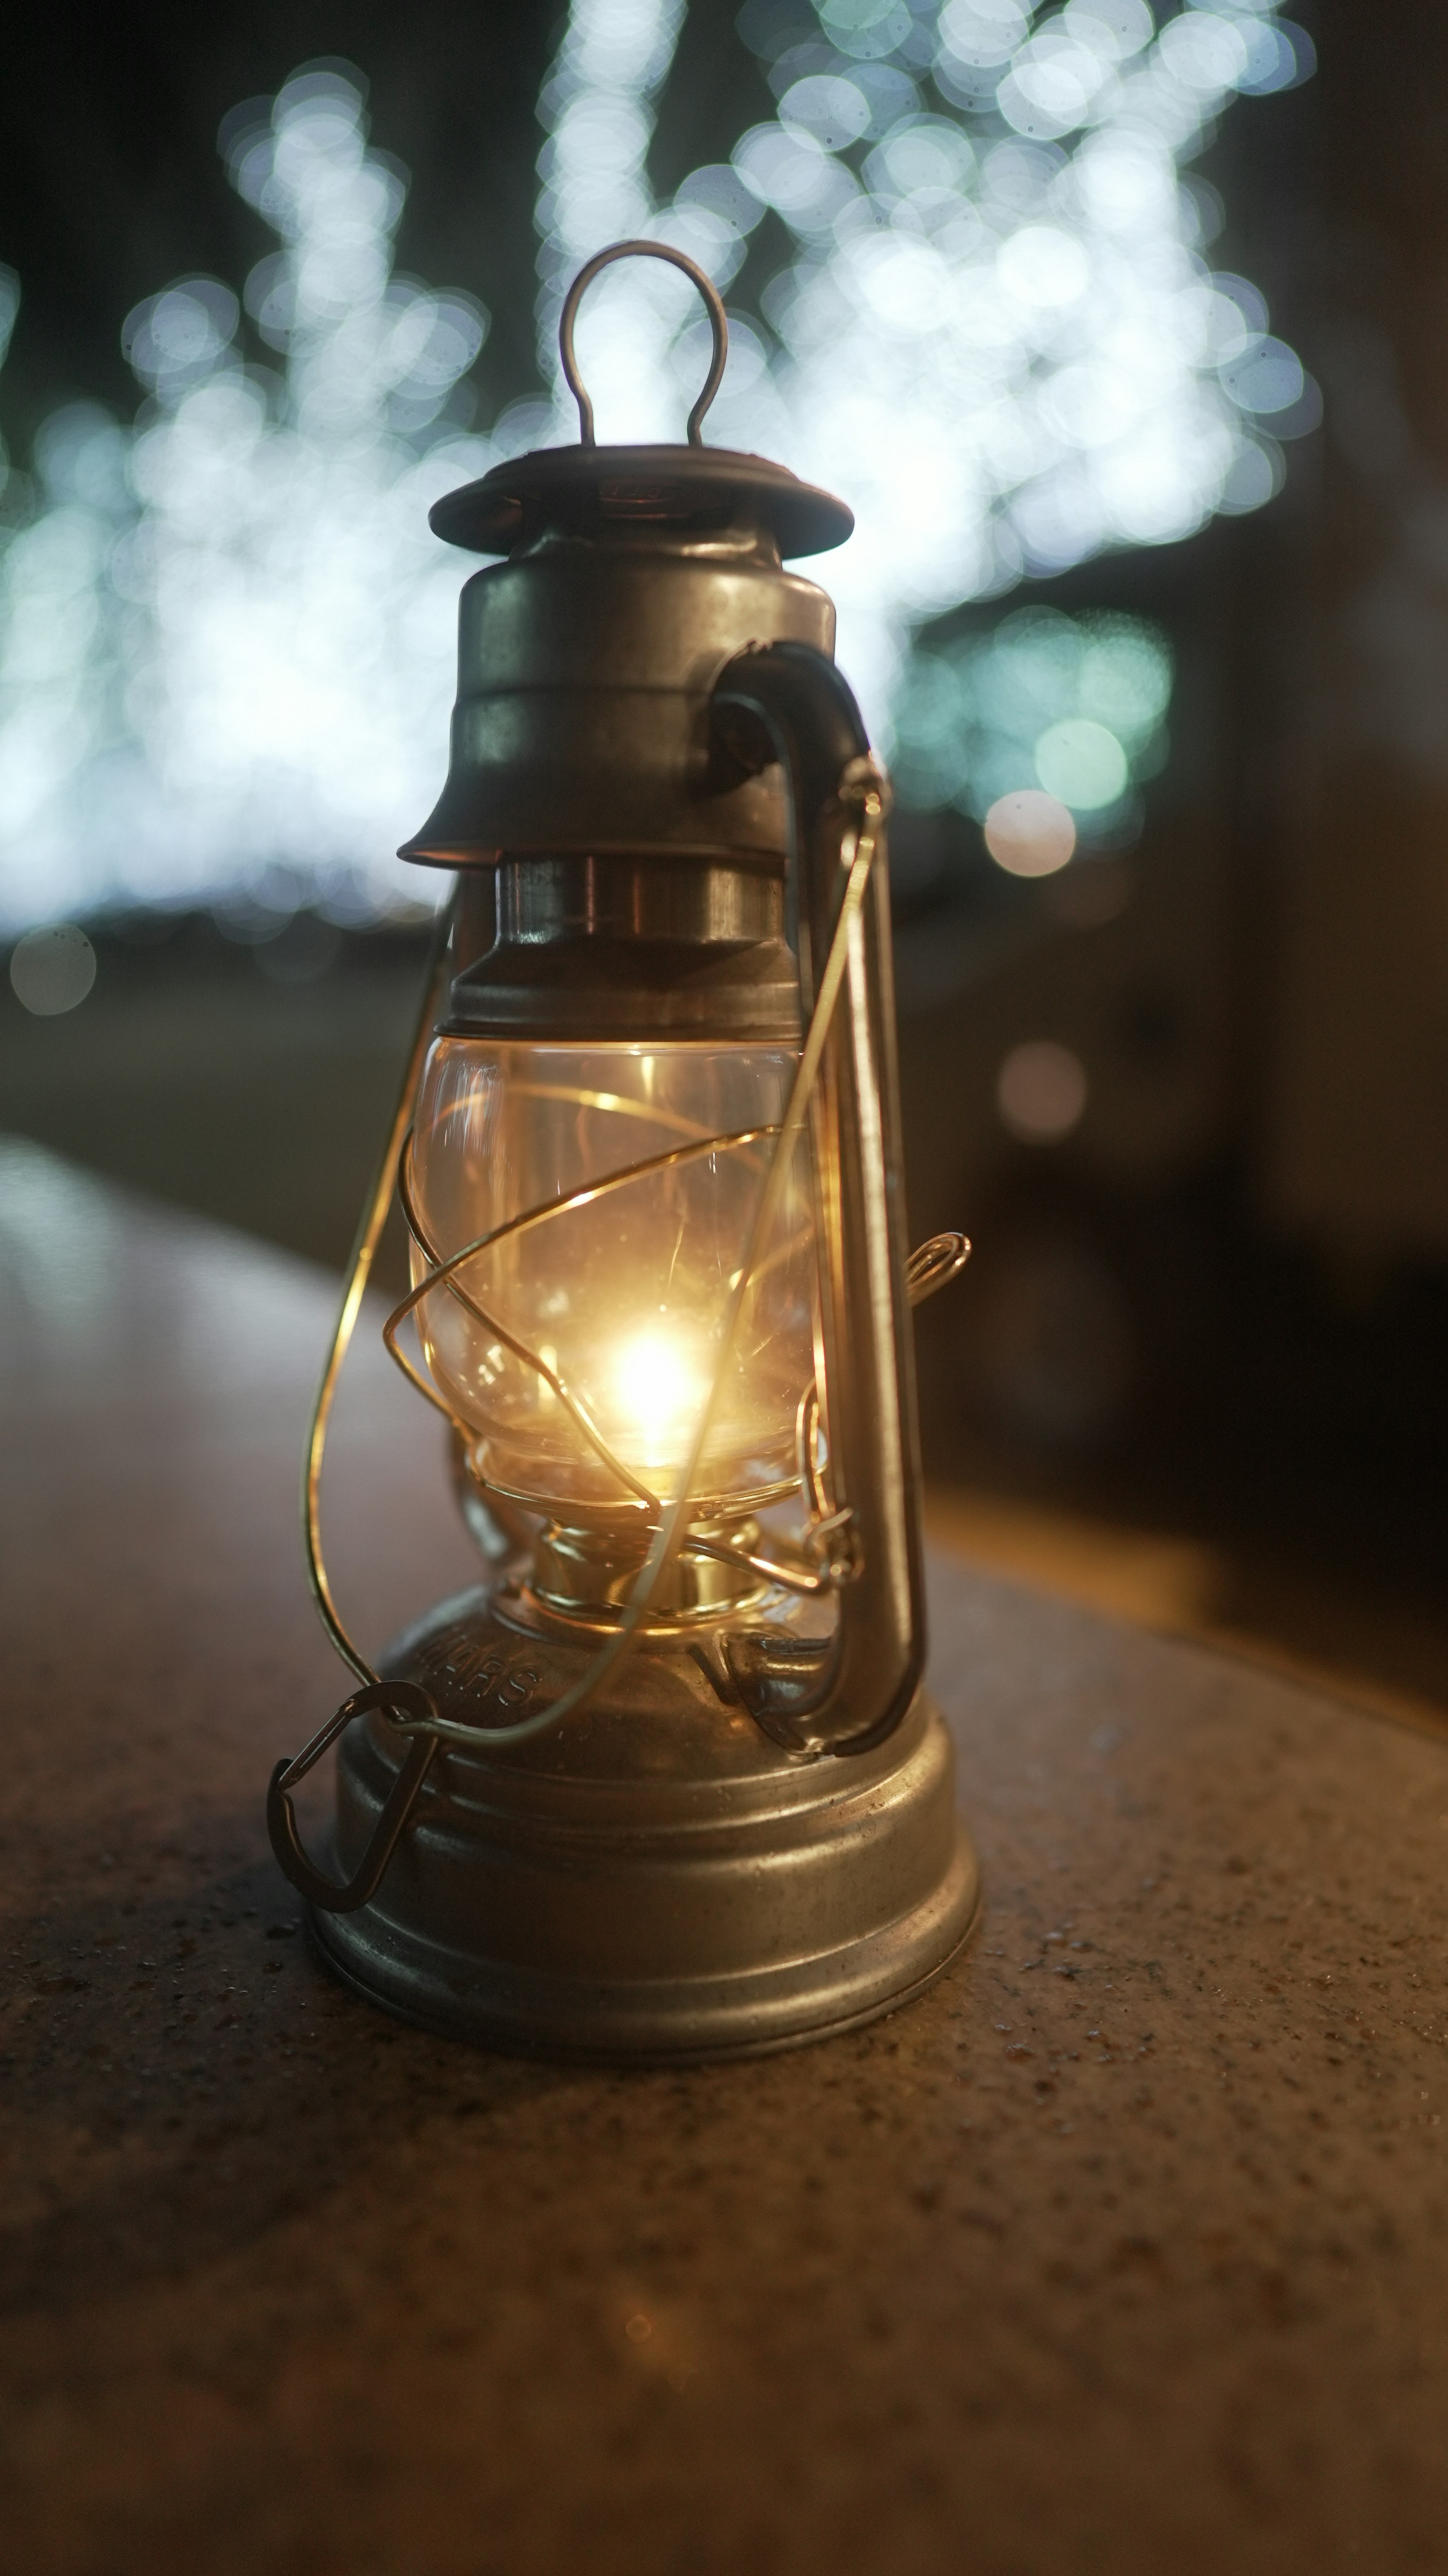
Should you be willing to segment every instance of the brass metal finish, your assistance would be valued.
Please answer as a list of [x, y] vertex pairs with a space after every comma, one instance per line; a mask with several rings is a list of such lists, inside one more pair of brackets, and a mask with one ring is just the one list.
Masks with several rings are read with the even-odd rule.
[[[525, 1596], [545, 1614], [578, 1625], [609, 1629], [626, 1610], [646, 1558], [650, 1533], [645, 1527], [633, 1533], [548, 1522], [536, 1541]], [[693, 1522], [666, 1580], [655, 1587], [648, 1632], [656, 1637], [667, 1627], [676, 1631], [758, 1606], [767, 1598], [773, 1573], [764, 1574], [753, 1552], [759, 1546], [759, 1523], [749, 1518], [709, 1526]]]
[[929, 1238], [912, 1253], [906, 1265], [907, 1290], [912, 1308], [926, 1301], [960, 1273], [970, 1256], [971, 1244], [963, 1233], [952, 1230]]

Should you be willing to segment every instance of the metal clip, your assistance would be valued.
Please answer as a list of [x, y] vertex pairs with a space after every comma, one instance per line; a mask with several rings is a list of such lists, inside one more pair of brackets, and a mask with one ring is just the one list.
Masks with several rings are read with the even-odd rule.
[[803, 1545], [805, 1555], [820, 1572], [829, 1588], [840, 1589], [859, 1580], [865, 1568], [854, 1509], [848, 1505], [813, 1522], [805, 1534]]
[[958, 1231], [949, 1231], [931, 1237], [914, 1250], [907, 1261], [905, 1274], [910, 1306], [917, 1307], [935, 1294], [962, 1270], [970, 1256], [972, 1247], [967, 1237]]
[[[299, 1754], [276, 1764], [267, 1793], [267, 1824], [273, 1851], [288, 1880], [316, 1907], [335, 1914], [358, 1910], [376, 1893], [438, 1748], [438, 1734], [426, 1731], [439, 1714], [429, 1694], [420, 1685], [403, 1681], [376, 1681], [353, 1692]], [[377, 1708], [411, 1735], [408, 1753], [388, 1796], [361, 1862], [350, 1880], [340, 1884], [321, 1875], [302, 1849], [289, 1791], [305, 1777], [354, 1718]]]

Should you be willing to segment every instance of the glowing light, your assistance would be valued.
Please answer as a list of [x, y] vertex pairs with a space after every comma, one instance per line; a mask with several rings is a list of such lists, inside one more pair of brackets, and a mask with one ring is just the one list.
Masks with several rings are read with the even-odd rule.
[[[1036, 798], [1021, 811], [1039, 814], [1049, 803], [1100, 823], [1164, 757], [1163, 721], [1170, 703], [1173, 669], [1167, 641], [1150, 622], [1115, 612], [1075, 617], [1043, 607], [1009, 611], [989, 634], [968, 637], [932, 653], [917, 652], [908, 663], [897, 722], [896, 774], [904, 801], [929, 808], [952, 804], [983, 821], [1025, 790]], [[1012, 867], [987, 836], [997, 863]], [[1014, 873], [1048, 872], [1016, 865]]]
[[1295, 353], [1285, 343], [1266, 334], [1247, 344], [1242, 354], [1221, 369], [1221, 381], [1245, 411], [1268, 415], [1285, 411], [1301, 400], [1305, 387], [1305, 373]]
[[[745, 6], [739, 31], [767, 63], [779, 111], [738, 139], [731, 196], [715, 163], [688, 177], [667, 206], [648, 199], [644, 155], [679, 10], [637, 0], [614, 22], [599, 0], [577, 0], [545, 95], [549, 116], [599, 111], [590, 165], [602, 184], [624, 146], [638, 229], [688, 249], [726, 286], [765, 207], [794, 234], [795, 256], [762, 288], [754, 341], [768, 364], [729, 372], [709, 430], [719, 443], [772, 452], [852, 500], [858, 531], [829, 567], [840, 610], [840, 657], [887, 749], [915, 739], [913, 632], [944, 611], [1118, 545], [1177, 542], [1215, 512], [1257, 508], [1279, 487], [1281, 460], [1256, 419], [1296, 420], [1292, 353], [1267, 340], [1265, 303], [1247, 281], [1211, 275], [1201, 256], [1202, 208], [1179, 175], [1235, 92], [1306, 76], [1311, 48], [1271, 24], [1267, 0], [1155, 19], [1143, 0], [1080, 0], [1040, 17], [1019, 0], [951, 0], [938, 14], [890, 0], [817, 0], [814, 42], [805, 7]], [[699, 324], [667, 270], [617, 270], [592, 320], [616, 435], [676, 435], [680, 403], [698, 368]], [[552, 330], [558, 272], [587, 242], [560, 217], [546, 151], [540, 329]], [[987, 795], [1034, 780], [1032, 764]], [[551, 435], [572, 436], [561, 401]]]
[[128, 316], [121, 333], [122, 350], [140, 380], [153, 390], [174, 396], [211, 373], [233, 340], [241, 314], [236, 296], [216, 280], [200, 277], [179, 282], [162, 293], [148, 298]]
[[1039, 1040], [1016, 1045], [1005, 1058], [998, 1073], [996, 1091], [998, 1113], [1007, 1132], [1023, 1143], [1039, 1146], [1060, 1142], [1078, 1126], [1087, 1105], [1088, 1083], [1084, 1066], [1075, 1052], [1053, 1041]]
[[640, 1468], [676, 1464], [688, 1451], [697, 1418], [708, 1393], [708, 1380], [701, 1367], [668, 1332], [657, 1330], [639, 1334], [620, 1348], [611, 1373], [612, 1408], [618, 1416], [614, 1436], [626, 1461]]
[[871, 127], [871, 104], [857, 82], [840, 76], [814, 76], [794, 81], [779, 101], [779, 121], [784, 128], [801, 127], [828, 151], [836, 151], [860, 138]]
[[1078, 810], [1091, 811], [1113, 804], [1127, 787], [1129, 770], [1126, 754], [1117, 737], [1104, 726], [1085, 718], [1068, 718], [1046, 729], [1035, 744], [1034, 755], [1037, 774], [1047, 793]]
[[1316, 67], [1316, 52], [1311, 38], [1301, 26], [1267, 17], [1247, 15], [1237, 21], [1248, 48], [1248, 68], [1235, 82], [1238, 90], [1247, 95], [1264, 95], [1298, 85], [1311, 76]]
[[74, 925], [56, 925], [30, 931], [18, 941], [11, 956], [9, 970], [11, 985], [26, 1011], [38, 1016], [56, 1016], [72, 1010], [86, 998], [95, 981], [97, 958], [84, 932]]
[[[613, 240], [651, 232], [653, 201], [644, 164], [652, 133], [655, 96], [672, 60], [685, 0], [574, 0], [560, 47], [545, 81], [538, 112], [549, 133], [540, 155], [538, 347], [542, 379], [554, 389], [553, 417], [534, 415], [520, 444], [577, 436], [558, 372], [556, 324], [568, 281], [584, 259]], [[580, 363], [594, 397], [602, 439], [615, 440], [677, 437], [677, 390], [668, 369], [668, 352], [691, 307], [687, 280], [653, 262], [607, 273], [586, 302], [576, 335]], [[676, 240], [716, 276], [728, 279], [744, 253], [740, 219], [716, 198], [695, 194], [680, 208]]]
[[1057, 797], [1034, 789], [1023, 789], [999, 797], [984, 816], [983, 832], [987, 850], [1004, 871], [1028, 879], [1054, 874], [1070, 861], [1076, 845], [1076, 826], [1070, 811]]
[[428, 902], [436, 891], [387, 855], [428, 807], [443, 763], [461, 568], [425, 530], [429, 502], [495, 460], [492, 443], [464, 435], [451, 392], [481, 348], [488, 318], [470, 297], [432, 292], [392, 277], [392, 236], [406, 193], [398, 173], [368, 150], [360, 87], [335, 72], [311, 72], [286, 83], [271, 109], [226, 137], [228, 175], [275, 229], [282, 246], [247, 279], [246, 303], [281, 368], [242, 365], [239, 299], [219, 281], [189, 276], [146, 299], [126, 318], [122, 343], [152, 403], [135, 432], [84, 404], [48, 421], [36, 447], [44, 506], [0, 554], [0, 923], [14, 927], [103, 906], [256, 898], [280, 920], [308, 900], [334, 921], [366, 919]]
[[[1155, 20], [1145, 0], [1076, 0], [1039, 14], [1022, 1], [746, 0], [740, 32], [764, 59], [778, 109], [657, 204], [646, 162], [685, 0], [575, 0], [540, 99], [538, 345], [546, 395], [511, 405], [486, 437], [470, 434], [465, 377], [484, 342], [488, 317], [470, 297], [399, 279], [392, 258], [407, 180], [368, 140], [359, 78], [311, 70], [223, 130], [228, 177], [278, 239], [241, 290], [194, 274], [163, 284], [126, 318], [122, 342], [149, 403], [135, 430], [79, 404], [46, 423], [35, 448], [39, 507], [0, 531], [0, 928], [118, 905], [251, 899], [348, 922], [430, 899], [432, 888], [385, 855], [429, 806], [444, 758], [459, 567], [425, 532], [429, 501], [519, 448], [577, 435], [558, 380], [554, 334], [564, 283], [587, 254], [624, 234], [670, 239], [729, 287], [766, 212], [793, 246], [741, 315], [710, 438], [776, 455], [853, 502], [859, 526], [828, 576], [840, 606], [840, 656], [909, 798], [973, 811], [1039, 784], [1035, 746], [1065, 723], [1104, 728], [1138, 776], [1161, 717], [1136, 730], [1085, 690], [1003, 716], [986, 704], [984, 646], [913, 653], [922, 623], [1113, 546], [1176, 542], [1215, 513], [1257, 509], [1281, 486], [1283, 439], [1312, 428], [1318, 397], [1250, 281], [1208, 270], [1200, 250], [1206, 192], [1180, 175], [1236, 92], [1265, 93], [1309, 76], [1312, 45], [1264, 0], [1224, 0]], [[584, 307], [578, 345], [605, 439], [674, 438], [701, 371], [702, 325], [686, 280], [657, 262], [611, 270]], [[17, 282], [0, 269], [0, 356], [14, 316]]]

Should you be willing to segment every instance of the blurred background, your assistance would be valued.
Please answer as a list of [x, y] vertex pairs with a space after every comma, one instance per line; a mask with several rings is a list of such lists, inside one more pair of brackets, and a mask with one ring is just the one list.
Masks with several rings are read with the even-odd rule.
[[[936, 1535], [1156, 1623], [1243, 1642], [1410, 1716], [1448, 1711], [1440, 1459], [1447, 1411], [1448, 391], [1444, 362], [1448, 23], [1432, 7], [1105, 0], [574, 0], [574, 6], [257, 0], [245, 14], [51, 0], [0, 94], [0, 934], [0, 1124], [96, 1169], [339, 1268], [384, 1125], [423, 965], [433, 887], [388, 855], [429, 810], [444, 772], [457, 590], [471, 566], [427, 535], [430, 501], [514, 451], [576, 436], [552, 348], [563, 283], [601, 242], [646, 231], [688, 248], [726, 291], [733, 353], [710, 436], [777, 455], [854, 505], [858, 536], [816, 570], [841, 603], [840, 652], [898, 780], [893, 853], [912, 1232], [963, 1224], [978, 1247], [966, 1277], [919, 1316], [922, 1410]], [[700, 325], [673, 271], [614, 270], [591, 301], [581, 347], [605, 437], [677, 436], [701, 366]]]

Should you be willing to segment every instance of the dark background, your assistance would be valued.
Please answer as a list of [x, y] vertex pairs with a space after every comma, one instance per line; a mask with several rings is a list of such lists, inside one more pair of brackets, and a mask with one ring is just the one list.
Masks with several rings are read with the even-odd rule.
[[[1146, 610], [1172, 634], [1181, 669], [1170, 768], [1151, 790], [1142, 842], [1115, 862], [1120, 902], [1109, 919], [1082, 917], [1075, 874], [1031, 886], [1003, 879], [956, 818], [899, 818], [900, 995], [914, 1232], [964, 1223], [978, 1242], [971, 1273], [920, 1318], [923, 1407], [936, 1527], [1154, 1618], [1251, 1638], [1406, 1707], [1448, 1707], [1448, 1620], [1440, 1604], [1448, 1303], [1448, 759], [1448, 488], [1444, 318], [1448, 22], [1425, 0], [1308, 8], [1320, 70], [1295, 92], [1234, 105], [1198, 166], [1227, 209], [1212, 264], [1249, 275], [1326, 393], [1325, 427], [1291, 447], [1286, 491], [1264, 511], [1175, 547], [1105, 559], [1022, 596]], [[14, 22], [0, 105], [0, 256], [20, 272], [24, 300], [0, 390], [0, 426], [17, 461], [46, 413], [80, 394], [134, 410], [118, 332], [129, 307], [177, 275], [206, 270], [238, 283], [272, 236], [226, 184], [214, 143], [222, 116], [310, 60], [341, 57], [368, 76], [373, 137], [412, 171], [398, 264], [482, 297], [493, 323], [475, 378], [481, 420], [533, 390], [535, 100], [561, 21], [531, 6], [258, 5], [235, 18], [160, 3], [121, 13], [62, 3]], [[202, 919], [97, 927], [98, 985], [68, 1018], [35, 1022], [0, 992], [0, 1121], [123, 1177], [339, 1265], [385, 1115], [421, 960], [405, 934], [337, 935], [313, 923], [252, 949]], [[659, 110], [652, 174], [662, 189], [771, 109], [770, 92], [720, 0], [694, 0]], [[1013, 1145], [994, 1114], [994, 1073], [1011, 1044], [1046, 1034], [1071, 1043], [1091, 1071], [1091, 1107], [1078, 1135], [1048, 1150]], [[751, 257], [778, 265], [767, 219]]]

